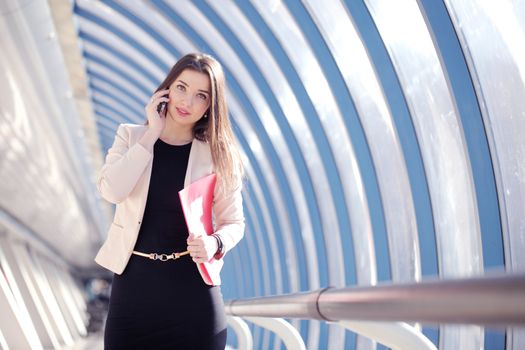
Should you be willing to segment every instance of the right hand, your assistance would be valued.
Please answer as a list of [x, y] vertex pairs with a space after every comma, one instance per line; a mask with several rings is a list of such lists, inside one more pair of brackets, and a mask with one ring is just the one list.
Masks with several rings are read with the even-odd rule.
[[166, 90], [161, 90], [153, 94], [149, 102], [145, 107], [149, 128], [156, 131], [160, 134], [164, 128], [166, 123], [166, 119], [167, 107], [164, 111], [161, 116], [157, 110], [157, 106], [162, 102], [168, 102], [169, 100], [168, 95], [169, 89], [164, 89]]

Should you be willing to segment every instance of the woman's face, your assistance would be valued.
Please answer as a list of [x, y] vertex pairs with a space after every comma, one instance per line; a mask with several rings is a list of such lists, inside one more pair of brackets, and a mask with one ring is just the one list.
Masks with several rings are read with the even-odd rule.
[[187, 126], [192, 126], [201, 119], [208, 108], [211, 100], [210, 81], [208, 75], [191, 69], [185, 69], [170, 86], [169, 93], [168, 113], [174, 122]]

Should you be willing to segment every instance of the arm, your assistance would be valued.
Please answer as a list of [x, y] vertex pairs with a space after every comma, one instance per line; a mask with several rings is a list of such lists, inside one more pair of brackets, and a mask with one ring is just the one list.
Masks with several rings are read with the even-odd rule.
[[[227, 251], [231, 250], [244, 236], [244, 220], [241, 190], [242, 188], [240, 180], [236, 190], [226, 193], [221, 193], [216, 187], [214, 193], [214, 199], [213, 210], [215, 217], [215, 231], [213, 235], [203, 235], [196, 237], [187, 239], [188, 249], [192, 258], [195, 263], [199, 263], [208, 262], [214, 258], [218, 260], [223, 258]], [[222, 244], [221, 254], [218, 253], [219, 242], [214, 236], [217, 236]]]
[[97, 182], [97, 187], [103, 198], [112, 203], [118, 203], [124, 200], [134, 188], [138, 180], [144, 171], [152, 156], [152, 151], [153, 145], [158, 137], [157, 132], [149, 129], [137, 143], [129, 147], [129, 134], [125, 125], [121, 124], [118, 128], [113, 145], [108, 151], [104, 165], [100, 171]]
[[236, 189], [230, 192], [223, 193], [216, 190], [216, 195], [214, 205], [214, 209], [216, 224], [215, 234], [219, 236], [223, 244], [223, 254], [218, 258], [221, 258], [239, 242], [243, 238], [245, 225], [244, 219], [241, 190], [242, 190], [242, 184], [239, 180], [239, 184]]

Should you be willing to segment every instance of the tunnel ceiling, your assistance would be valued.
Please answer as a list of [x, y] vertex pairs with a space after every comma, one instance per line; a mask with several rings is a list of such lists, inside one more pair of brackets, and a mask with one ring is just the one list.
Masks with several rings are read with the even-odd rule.
[[[252, 1], [77, 1], [71, 2], [81, 55], [85, 82], [95, 135], [86, 134], [91, 145], [105, 155], [120, 123], [145, 123], [144, 106], [176, 60], [186, 53], [198, 51], [210, 54], [221, 62], [226, 73], [230, 116], [246, 167], [247, 178], [243, 193], [247, 228], [246, 235], [225, 266], [225, 298], [286, 293], [330, 286], [371, 285], [384, 281], [403, 282], [434, 276], [448, 278], [475, 275], [493, 268], [525, 270], [525, 217], [523, 213], [525, 193], [525, 102], [523, 50], [515, 49], [525, 47], [523, 4], [507, 1], [442, 0]], [[327, 331], [329, 342], [342, 342], [340, 330], [331, 327], [326, 331], [313, 321], [309, 326], [308, 348], [314, 348]], [[75, 211], [93, 211], [101, 203], [66, 190]], [[464, 329], [457, 333], [444, 331], [443, 339], [480, 339], [478, 331]], [[99, 168], [95, 161], [85, 176], [94, 179]], [[33, 217], [28, 212], [22, 221]]]
[[[481, 238], [485, 227], [501, 232], [496, 187], [497, 175], [482, 172], [493, 167], [490, 146], [482, 120], [490, 118], [489, 111], [480, 110], [473, 83], [481, 78], [465, 60], [460, 41], [475, 40], [468, 31], [456, 32], [454, 26], [471, 19], [465, 15], [470, 5], [450, 1], [438, 6], [425, 2], [403, 1], [395, 5], [382, 1], [335, 2], [328, 7], [321, 1], [143, 1], [76, 1], [74, 10], [101, 143], [104, 151], [111, 145], [118, 123], [144, 123], [144, 105], [176, 60], [187, 52], [200, 51], [213, 55], [222, 63], [227, 74], [228, 100], [236, 135], [247, 166], [246, 209], [250, 229], [265, 236], [256, 244], [278, 263], [286, 261], [288, 269], [271, 273], [277, 291], [304, 289], [326, 284], [375, 283], [376, 279], [412, 280], [423, 274], [461, 274], [483, 269], [483, 248]], [[460, 235], [461, 246], [469, 252], [465, 257], [437, 253]], [[502, 262], [502, 250], [488, 256], [494, 266]], [[488, 8], [479, 7], [479, 20], [489, 21]], [[459, 71], [454, 77], [448, 73], [451, 69]], [[486, 203], [495, 210], [484, 210]]]
[[[248, 176], [245, 199], [248, 229], [253, 232], [252, 259], [271, 259], [276, 263], [261, 275], [269, 280], [268, 291], [302, 290], [328, 284], [374, 283], [378, 280], [412, 280], [424, 275], [459, 275], [477, 273], [486, 265], [503, 265], [502, 236], [519, 222], [501, 222], [499, 214], [508, 215], [498, 201], [498, 186], [516, 186], [516, 177], [485, 171], [499, 166], [497, 142], [507, 131], [486, 130], [485, 125], [494, 117], [489, 105], [494, 95], [487, 96], [487, 106], [479, 106], [480, 82], [493, 72], [476, 33], [468, 30], [467, 22], [486, 25], [488, 37], [499, 38], [498, 19], [491, 14], [491, 6], [468, 1], [401, 1], [395, 4], [380, 0], [331, 2], [329, 7], [322, 1], [80, 1], [75, 1], [74, 11], [96, 120], [104, 153], [111, 146], [118, 123], [144, 123], [144, 105], [176, 60], [188, 52], [201, 51], [213, 55], [223, 64], [227, 77], [229, 107], [237, 139], [244, 157]], [[467, 254], [448, 252], [453, 244]], [[498, 11], [512, 17], [508, 6]]]

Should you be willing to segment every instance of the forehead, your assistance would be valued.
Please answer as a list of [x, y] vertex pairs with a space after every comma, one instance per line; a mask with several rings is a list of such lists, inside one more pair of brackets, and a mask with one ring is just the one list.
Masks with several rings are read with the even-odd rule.
[[210, 81], [208, 75], [191, 69], [186, 69], [182, 71], [182, 72], [174, 82], [182, 81], [186, 84], [193, 89], [208, 91], [210, 90]]

